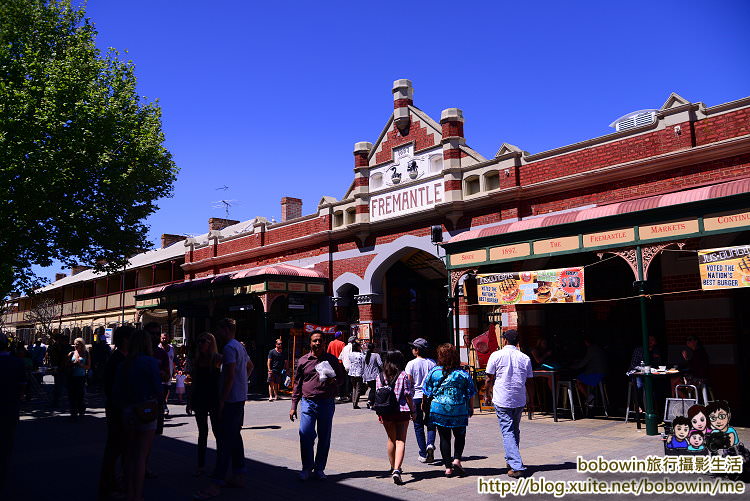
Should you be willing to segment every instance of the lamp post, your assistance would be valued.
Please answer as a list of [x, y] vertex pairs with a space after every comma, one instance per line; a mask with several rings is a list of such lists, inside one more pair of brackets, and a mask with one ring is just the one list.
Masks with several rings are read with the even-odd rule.
[[[633, 284], [636, 292], [639, 296], [642, 336], [643, 358], [644, 366], [651, 367], [651, 362], [648, 343], [649, 334], [648, 329], [648, 320], [646, 298], [645, 294], [646, 290], [646, 285], [641, 246], [636, 246], [636, 259], [638, 280]], [[650, 371], [644, 375], [644, 403], [646, 430], [647, 435], [658, 435], [657, 417], [654, 410], [653, 393], [653, 383]]]

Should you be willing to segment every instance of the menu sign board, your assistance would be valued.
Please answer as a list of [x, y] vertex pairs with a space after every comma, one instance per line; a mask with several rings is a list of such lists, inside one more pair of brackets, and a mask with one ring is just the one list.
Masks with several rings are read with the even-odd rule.
[[478, 304], [483, 305], [556, 303], [584, 303], [584, 271], [582, 267], [522, 272], [483, 274], [477, 275], [478, 299]]
[[709, 290], [743, 287], [750, 287], [750, 246], [733, 247], [699, 250], [698, 255], [702, 289]]

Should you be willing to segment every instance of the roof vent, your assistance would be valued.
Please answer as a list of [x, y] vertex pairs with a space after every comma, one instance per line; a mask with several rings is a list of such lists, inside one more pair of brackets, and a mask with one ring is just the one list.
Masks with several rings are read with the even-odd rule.
[[650, 109], [652, 110], [641, 110], [633, 112], [619, 118], [608, 126], [613, 127], [619, 132], [629, 130], [652, 124], [655, 122], [657, 110]]

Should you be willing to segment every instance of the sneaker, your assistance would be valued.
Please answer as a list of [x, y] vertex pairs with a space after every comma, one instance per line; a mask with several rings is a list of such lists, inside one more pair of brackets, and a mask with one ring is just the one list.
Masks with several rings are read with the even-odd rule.
[[418, 461], [421, 463], [426, 463], [428, 462], [428, 458], [424, 456], [419, 455], [418, 457]]
[[434, 460], [434, 455], [435, 447], [433, 444], [429, 444], [426, 449], [426, 461], [424, 462], [432, 463]]
[[391, 475], [393, 482], [397, 485], [402, 485], [403, 483], [401, 476], [401, 470], [395, 469], [394, 469]]
[[327, 478], [326, 474], [322, 471], [316, 470], [314, 473], [315, 476], [317, 480], [321, 480], [322, 481], [327, 479]]
[[302, 469], [299, 473], [299, 480], [302, 481], [306, 481], [310, 479], [311, 473], [310, 471]]

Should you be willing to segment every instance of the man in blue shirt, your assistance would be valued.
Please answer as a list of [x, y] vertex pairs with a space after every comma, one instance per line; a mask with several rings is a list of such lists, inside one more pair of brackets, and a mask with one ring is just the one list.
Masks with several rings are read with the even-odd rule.
[[509, 468], [508, 475], [512, 478], [519, 478], [524, 476], [526, 468], [523, 463], [519, 450], [520, 436], [520, 421], [523, 409], [526, 403], [526, 379], [534, 377], [530, 358], [518, 349], [519, 333], [515, 330], [509, 330], [502, 334], [502, 350], [493, 352], [488, 361], [486, 371], [487, 401], [491, 400], [495, 408], [503, 438], [506, 460]]

